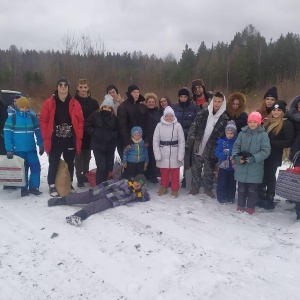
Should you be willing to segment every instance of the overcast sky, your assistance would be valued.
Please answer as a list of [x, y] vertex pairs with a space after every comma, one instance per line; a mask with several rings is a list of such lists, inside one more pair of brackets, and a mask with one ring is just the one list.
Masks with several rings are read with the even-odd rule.
[[63, 36], [71, 36], [80, 37], [83, 33], [97, 41], [101, 40], [104, 44], [105, 51], [122, 53], [126, 51], [131, 52], [138, 51], [164, 58], [170, 51], [179, 60], [186, 44], [196, 52], [202, 40], [208, 47], [219, 41], [230, 42], [236, 33], [242, 31], [247, 25], [251, 24], [266, 38], [267, 42], [271, 39], [276, 40], [283, 34], [290, 32], [300, 34], [300, 0], [255, 0], [249, 1], [237, 0], [142, 0], [20, 0], [0, 0], [0, 49], [8, 49], [11, 45], [15, 45], [19, 48], [35, 50], [64, 50]]

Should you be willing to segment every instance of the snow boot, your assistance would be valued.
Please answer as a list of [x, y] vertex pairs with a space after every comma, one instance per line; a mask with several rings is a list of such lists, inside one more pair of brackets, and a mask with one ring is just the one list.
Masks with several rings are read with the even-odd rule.
[[83, 220], [79, 217], [75, 215], [71, 215], [73, 216], [66, 217], [66, 222], [71, 225], [76, 226], [77, 226], [81, 225], [82, 221]]
[[55, 184], [51, 184], [50, 186], [49, 184], [49, 190], [50, 196], [54, 197], [58, 197], [59, 195], [56, 189]]
[[215, 198], [216, 197], [214, 193], [210, 190], [206, 190], [204, 193], [211, 198]]
[[165, 194], [167, 194], [167, 188], [163, 187], [165, 186], [160, 186], [160, 188], [158, 192], [158, 195], [161, 196]]
[[174, 198], [178, 198], [178, 191], [172, 191], [171, 193], [171, 197]]
[[28, 194], [34, 194], [32, 195], [38, 196], [42, 194], [41, 190], [40, 192], [38, 188], [29, 188], [28, 192], [30, 193]]
[[199, 189], [197, 188], [192, 188], [188, 194], [190, 195], [194, 195], [199, 194]]
[[250, 215], [254, 213], [255, 212], [255, 208], [248, 208], [248, 206], [245, 210], [245, 212], [249, 214]]
[[237, 211], [240, 212], [244, 212], [244, 208], [239, 206], [237, 206]]
[[62, 205], [66, 205], [66, 201], [65, 197], [61, 197], [63, 198], [52, 198], [48, 200], [48, 205], [49, 207], [53, 206]]
[[29, 194], [27, 188], [21, 188], [21, 197], [25, 197], [30, 195]]

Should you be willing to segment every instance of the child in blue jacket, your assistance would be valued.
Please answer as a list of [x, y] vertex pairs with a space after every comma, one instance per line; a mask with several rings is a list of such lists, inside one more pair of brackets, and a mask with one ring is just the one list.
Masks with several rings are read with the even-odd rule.
[[[40, 178], [41, 166], [37, 155], [36, 142], [39, 147], [39, 153], [41, 156], [44, 152], [42, 139], [39, 124], [37, 117], [30, 112], [30, 102], [25, 96], [17, 100], [17, 108], [16, 112], [8, 117], [4, 126], [4, 136], [5, 146], [7, 153], [7, 158], [12, 159], [14, 155], [16, 155], [24, 159], [25, 173], [26, 184], [21, 189], [21, 196], [23, 197], [32, 194], [37, 196], [41, 194], [39, 190], [40, 184]], [[30, 176], [28, 181], [28, 171], [29, 167], [31, 172]], [[36, 136], [37, 143], [35, 140]]]
[[222, 204], [230, 203], [234, 203], [235, 196], [236, 190], [236, 181], [234, 178], [234, 171], [232, 162], [232, 153], [233, 145], [236, 139], [237, 128], [234, 121], [229, 121], [225, 129], [225, 137], [219, 138], [217, 142], [217, 147], [215, 150], [215, 154], [219, 161], [218, 179], [217, 192], [217, 197], [218, 201]]
[[142, 128], [138, 126], [134, 126], [131, 130], [131, 134], [132, 142], [131, 146], [124, 149], [122, 164], [124, 169], [124, 173], [123, 177], [127, 179], [134, 177], [139, 174], [143, 174], [147, 167], [149, 160], [148, 154], [148, 150], [143, 139], [142, 140], [143, 133]]

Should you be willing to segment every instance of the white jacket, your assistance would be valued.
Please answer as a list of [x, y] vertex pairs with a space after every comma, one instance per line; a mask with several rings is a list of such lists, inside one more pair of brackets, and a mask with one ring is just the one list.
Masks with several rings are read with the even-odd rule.
[[[158, 123], [154, 132], [153, 141], [153, 149], [156, 161], [157, 168], [178, 168], [182, 166], [184, 158], [185, 150], [185, 142], [184, 133], [182, 127], [180, 123], [178, 123], [176, 116], [172, 123], [167, 123], [162, 115], [160, 123]], [[161, 141], [164, 142], [178, 141], [178, 145], [161, 145]]]

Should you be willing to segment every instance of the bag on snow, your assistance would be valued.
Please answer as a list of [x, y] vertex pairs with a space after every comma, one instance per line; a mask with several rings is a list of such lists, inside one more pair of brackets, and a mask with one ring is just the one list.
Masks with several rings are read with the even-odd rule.
[[6, 155], [0, 155], [0, 184], [7, 186], [13, 186], [20, 187], [25, 186], [26, 181], [25, 180], [25, 176], [24, 159], [18, 156], [14, 155], [12, 159], [8, 159]]
[[60, 159], [58, 169], [56, 174], [55, 185], [56, 188], [58, 193], [59, 193], [59, 196], [63, 197], [71, 193], [71, 181], [70, 174], [69, 172], [67, 163], [64, 160]]

